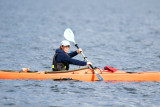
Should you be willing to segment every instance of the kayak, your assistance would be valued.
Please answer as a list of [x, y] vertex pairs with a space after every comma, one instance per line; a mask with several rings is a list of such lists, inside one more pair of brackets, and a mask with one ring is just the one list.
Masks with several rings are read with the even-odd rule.
[[[87, 81], [97, 81], [99, 80], [96, 75], [92, 69], [88, 67], [83, 67], [85, 68], [81, 68], [67, 71], [32, 71], [19, 71], [1, 70], [0, 73], [0, 79], [37, 79], [42, 80], [46, 79], [61, 80], [70, 80]], [[119, 70], [113, 73], [114, 72], [108, 72], [108, 70], [101, 69], [95, 68], [96, 72], [103, 77], [104, 81], [131, 81], [135, 82], [146, 81], [160, 81], [160, 71], [154, 72], [156, 71], [151, 71], [137, 72], [133, 72], [119, 71]]]

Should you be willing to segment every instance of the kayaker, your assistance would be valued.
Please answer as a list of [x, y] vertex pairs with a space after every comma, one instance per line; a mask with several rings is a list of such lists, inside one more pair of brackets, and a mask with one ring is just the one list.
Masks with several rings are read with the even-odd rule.
[[76, 51], [69, 53], [68, 53], [70, 46], [70, 42], [66, 40], [63, 40], [61, 43], [60, 48], [56, 49], [55, 54], [53, 58], [52, 69], [53, 71], [68, 70], [69, 70], [69, 64], [72, 64], [82, 66], [91, 65], [91, 62], [87, 62], [78, 60], [71, 58], [77, 55], [82, 52], [82, 49], [80, 48]]

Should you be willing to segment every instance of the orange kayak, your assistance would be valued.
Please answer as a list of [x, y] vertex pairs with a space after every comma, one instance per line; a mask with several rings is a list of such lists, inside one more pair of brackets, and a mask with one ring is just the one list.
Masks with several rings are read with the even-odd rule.
[[[81, 68], [73, 70], [65, 71], [60, 71], [56, 72], [50, 71], [26, 71], [28, 72], [20, 71], [0, 71], [0, 79], [37, 79], [41, 80], [45, 79], [62, 80], [71, 80], [88, 81], [98, 81], [98, 79], [96, 75], [90, 68], [86, 67], [85, 68]], [[155, 72], [155, 71], [136, 72], [129, 72], [121, 71], [117, 71], [113, 73], [109, 72], [106, 71], [108, 70], [96, 69], [95, 69], [99, 75], [100, 74], [103, 77], [105, 81], [132, 81], [136, 82], [145, 81], [160, 81], [160, 71]]]

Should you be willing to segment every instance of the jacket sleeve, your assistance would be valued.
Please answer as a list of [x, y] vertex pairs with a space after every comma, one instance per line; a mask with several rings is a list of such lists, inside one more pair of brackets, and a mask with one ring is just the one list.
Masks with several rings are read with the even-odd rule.
[[71, 57], [77, 56], [76, 55], [78, 54], [77, 51], [75, 51], [67, 54]]
[[63, 58], [62, 58], [64, 63], [67, 63], [76, 65], [83, 66], [87, 65], [87, 62], [74, 59], [73, 59], [67, 55], [64, 55]]

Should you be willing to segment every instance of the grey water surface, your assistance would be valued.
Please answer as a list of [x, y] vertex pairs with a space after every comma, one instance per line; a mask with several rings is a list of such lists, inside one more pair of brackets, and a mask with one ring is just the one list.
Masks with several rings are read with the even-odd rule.
[[[51, 70], [52, 60], [55, 51], [59, 46], [61, 41], [64, 39], [63, 34], [64, 30], [69, 27], [74, 31], [76, 41], [83, 50], [85, 54], [95, 67], [103, 68], [106, 65], [111, 66], [120, 70], [123, 70], [131, 72], [152, 71], [160, 71], [160, 9], [160, 0], [34, 0], [0, 0], [0, 70], [20, 70], [23, 68], [29, 68], [34, 71], [35, 70], [46, 71]], [[111, 82], [93, 82], [71, 81], [34, 80], [4, 80], [0, 79], [0, 107], [70, 107], [76, 106], [81, 107], [156, 107], [160, 106], [160, 82]], [[77, 50], [72, 43], [70, 51]], [[83, 56], [79, 55], [75, 59], [83, 60]], [[71, 69], [78, 68], [80, 66], [71, 66]]]

